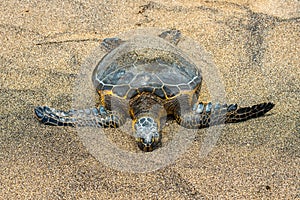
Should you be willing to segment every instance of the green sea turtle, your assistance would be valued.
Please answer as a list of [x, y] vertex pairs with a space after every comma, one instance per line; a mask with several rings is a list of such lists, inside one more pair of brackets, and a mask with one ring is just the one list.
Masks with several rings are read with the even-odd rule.
[[238, 107], [237, 104], [222, 104], [203, 103], [198, 100], [202, 79], [201, 73], [197, 66], [185, 57], [182, 54], [176, 45], [182, 36], [179, 30], [168, 30], [157, 36], [157, 40], [161, 40], [159, 44], [165, 45], [171, 48], [157, 48], [149, 46], [142, 48], [135, 48], [133, 43], [128, 46], [129, 41], [125, 41], [118, 38], [108, 38], [103, 40], [102, 45], [107, 53], [100, 61], [94, 70], [92, 77], [93, 83], [100, 97], [100, 104], [92, 108], [80, 110], [61, 111], [45, 106], [35, 107], [35, 113], [40, 122], [47, 125], [64, 126], [96, 126], [104, 128], [108, 127], [115, 128], [119, 127], [125, 123], [126, 119], [131, 118], [136, 140], [139, 148], [145, 151], [151, 151], [161, 145], [161, 131], [164, 126], [163, 120], [167, 115], [173, 116], [177, 123], [186, 128], [191, 129], [198, 129], [224, 123], [232, 123], [239, 122], [258, 117], [263, 115], [274, 107], [273, 103], [263, 103], [247, 107]]

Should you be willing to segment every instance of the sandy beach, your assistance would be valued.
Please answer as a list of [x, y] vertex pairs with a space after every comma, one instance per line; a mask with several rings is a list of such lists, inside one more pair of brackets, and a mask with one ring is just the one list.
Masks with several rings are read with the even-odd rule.
[[[0, 83], [1, 87], [0, 128], [0, 199], [196, 199], [300, 199], [300, 60], [300, 34], [299, 1], [233, 1], [189, 1], [185, 0], [171, 1], [65, 1], [12, 1], [0, 2]], [[164, 155], [157, 157], [158, 163], [163, 163], [166, 155], [178, 155], [159, 168], [138, 173], [127, 168], [122, 170], [111, 165], [120, 164], [121, 168], [135, 162], [127, 157], [120, 161], [105, 163], [92, 153], [78, 128], [66, 127], [53, 127], [40, 124], [32, 112], [36, 106], [45, 105], [68, 111], [74, 103], [74, 90], [79, 76], [91, 55], [104, 38], [113, 37], [137, 29], [146, 29], [151, 27], [158, 29], [178, 29], [186, 37], [191, 39], [208, 53], [218, 72], [218, 78], [224, 87], [226, 102], [246, 106], [269, 101], [275, 103], [275, 107], [265, 116], [240, 123], [199, 130], [181, 130], [175, 122], [170, 121], [164, 131], [166, 144], [171, 143], [180, 129], [179, 143], [174, 142], [174, 149], [163, 148], [148, 156]], [[111, 129], [104, 131], [109, 141], [122, 150], [141, 155], [134, 139], [124, 132], [125, 129]], [[190, 133], [194, 134], [185, 149], [183, 142]], [[207, 143], [211, 142], [211, 149], [202, 151]], [[203, 76], [205, 82], [209, 84], [210, 78]], [[213, 139], [211, 134], [217, 132], [217, 139]], [[202, 98], [208, 97], [204, 88]], [[94, 99], [88, 99], [86, 104], [93, 103]]]

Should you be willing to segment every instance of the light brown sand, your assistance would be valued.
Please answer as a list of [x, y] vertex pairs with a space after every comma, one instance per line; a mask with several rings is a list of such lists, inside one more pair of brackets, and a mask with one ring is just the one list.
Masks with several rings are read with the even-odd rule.
[[[202, 199], [300, 199], [300, 126], [299, 85], [300, 73], [299, 60], [300, 46], [299, 1], [293, 1], [236, 1], [167, 1], [159, 3], [159, 1], [87, 1], [12, 1], [0, 2], [0, 82], [1, 86], [0, 133], [0, 199]], [[193, 146], [173, 164], [153, 172], [139, 174], [122, 172], [112, 169], [97, 161], [87, 150], [77, 135], [75, 129], [69, 128], [48, 127], [38, 123], [33, 114], [33, 108], [38, 105], [48, 105], [62, 109], [69, 109], [72, 103], [72, 89], [81, 65], [85, 59], [103, 38], [113, 36], [122, 32], [144, 27], [176, 28], [203, 46], [211, 55], [223, 78], [228, 101], [240, 103], [244, 106], [265, 101], [273, 101], [276, 105], [268, 116], [237, 124], [226, 125], [216, 145], [207, 156], [200, 158], [199, 151], [205, 130], [199, 130]], [[128, 139], [128, 148], [136, 148], [133, 140]], [[113, 139], [119, 135], [114, 130], [110, 130]]]

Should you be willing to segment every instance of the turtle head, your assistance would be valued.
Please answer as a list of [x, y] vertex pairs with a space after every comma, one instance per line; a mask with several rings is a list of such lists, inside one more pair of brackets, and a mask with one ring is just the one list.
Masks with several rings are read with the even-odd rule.
[[141, 117], [135, 122], [134, 127], [135, 131], [136, 135], [135, 135], [137, 143], [140, 149], [147, 152], [151, 151], [160, 145], [161, 139], [161, 135], [158, 130], [158, 125], [152, 117]]

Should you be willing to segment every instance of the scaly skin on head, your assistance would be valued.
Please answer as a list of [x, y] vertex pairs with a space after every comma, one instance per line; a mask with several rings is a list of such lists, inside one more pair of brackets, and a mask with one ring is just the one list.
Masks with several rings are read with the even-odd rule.
[[133, 129], [135, 133], [136, 142], [141, 150], [148, 152], [153, 150], [161, 145], [161, 131], [163, 124], [161, 123], [167, 115], [167, 113], [163, 105], [162, 99], [150, 93], [140, 93], [142, 94], [137, 96], [137, 97], [130, 100], [130, 108], [131, 106], [130, 113], [132, 120], [133, 118], [132, 125]]
[[158, 124], [152, 117], [148, 116], [139, 117], [139, 118], [133, 122], [133, 125], [135, 132], [136, 141], [140, 149], [146, 152], [152, 151], [153, 150], [160, 145], [161, 139], [161, 133], [159, 132], [159, 128]]

